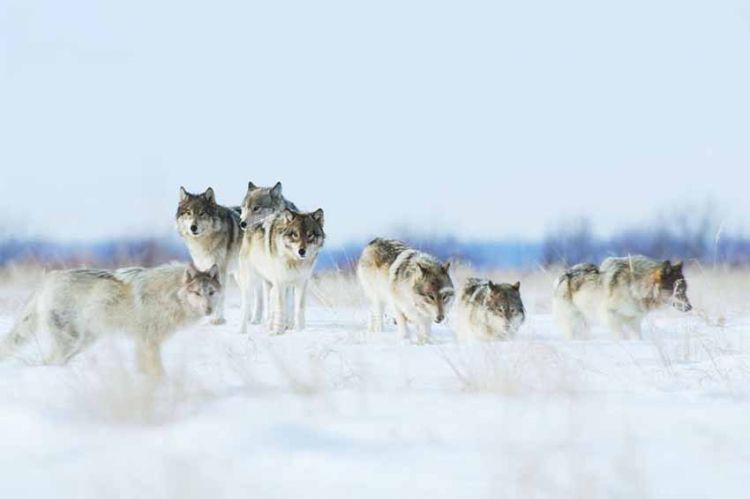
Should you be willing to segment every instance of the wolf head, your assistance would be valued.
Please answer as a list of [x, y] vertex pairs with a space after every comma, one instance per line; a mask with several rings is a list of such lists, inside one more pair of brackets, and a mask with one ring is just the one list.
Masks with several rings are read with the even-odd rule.
[[211, 187], [201, 194], [191, 194], [182, 187], [180, 189], [180, 198], [177, 210], [176, 217], [177, 226], [180, 234], [186, 237], [200, 237], [217, 229], [215, 224], [219, 223], [218, 216], [218, 206], [216, 202], [214, 192]]
[[679, 311], [686, 312], [690, 311], [692, 307], [687, 295], [687, 283], [683, 273], [683, 262], [679, 262], [672, 264], [669, 260], [665, 260], [661, 265], [657, 272], [657, 278], [659, 285], [659, 291], [662, 301], [669, 304]]
[[324, 213], [322, 208], [310, 213], [299, 213], [285, 208], [279, 215], [279, 222], [276, 230], [280, 240], [283, 253], [294, 260], [304, 260], [309, 259], [314, 260], [317, 256], [324, 243], [325, 235], [323, 228], [324, 222]]
[[450, 265], [449, 261], [443, 264], [428, 264], [424, 262], [418, 262], [416, 270], [412, 276], [412, 281], [415, 294], [415, 307], [423, 314], [431, 318], [436, 323], [441, 323], [445, 318], [455, 295], [453, 283], [448, 272]]
[[273, 187], [259, 187], [249, 181], [247, 191], [241, 207], [241, 220], [240, 225], [243, 230], [252, 225], [261, 222], [276, 213], [286, 208], [286, 201], [282, 194], [282, 186], [281, 182], [277, 182]]
[[486, 306], [491, 313], [500, 319], [505, 326], [507, 330], [516, 330], [522, 325], [525, 320], [525, 309], [520, 294], [520, 282], [509, 284], [504, 283], [500, 284], [489, 281], [489, 292], [486, 303]]
[[208, 315], [212, 314], [218, 299], [218, 294], [221, 290], [221, 285], [218, 278], [219, 270], [215, 264], [206, 272], [199, 271], [191, 262], [186, 268], [183, 279], [183, 285], [180, 292], [191, 308], [203, 315]]

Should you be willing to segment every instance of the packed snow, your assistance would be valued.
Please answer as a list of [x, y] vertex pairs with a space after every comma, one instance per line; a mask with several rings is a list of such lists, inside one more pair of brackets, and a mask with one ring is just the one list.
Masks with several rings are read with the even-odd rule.
[[[508, 342], [456, 344], [449, 326], [436, 328], [432, 344], [422, 345], [396, 339], [394, 325], [378, 336], [366, 332], [367, 309], [352, 276], [342, 273], [317, 276], [305, 331], [270, 337], [257, 325], [246, 336], [238, 335], [239, 300], [235, 289], [230, 293], [226, 326], [202, 325], [179, 332], [164, 345], [165, 378], [156, 382], [135, 373], [132, 347], [125, 337], [104, 339], [63, 367], [40, 364], [46, 345], [43, 335], [0, 367], [0, 497], [100, 498], [105, 497], [174, 498], [318, 497], [545, 498], [747, 497], [747, 470], [750, 463], [750, 357], [746, 339], [750, 328], [750, 304], [744, 271], [689, 269], [691, 314], [664, 310], [646, 318], [644, 340], [621, 342], [599, 327], [590, 341], [567, 341], [556, 330], [550, 317], [551, 273], [495, 274], [496, 279], [519, 280], [529, 316], [517, 339]], [[0, 331], [7, 332], [36, 279], [5, 277], [0, 282]]]

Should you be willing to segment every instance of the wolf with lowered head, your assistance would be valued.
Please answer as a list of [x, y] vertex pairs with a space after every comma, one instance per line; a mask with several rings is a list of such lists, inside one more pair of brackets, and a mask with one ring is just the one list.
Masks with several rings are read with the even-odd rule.
[[[281, 334], [290, 326], [299, 331], [305, 328], [306, 289], [319, 253], [325, 241], [324, 222], [324, 213], [322, 208], [308, 214], [285, 209], [259, 224], [246, 225], [240, 256], [240, 267], [239, 278], [242, 308], [241, 317], [241, 333], [246, 332], [250, 311], [250, 292], [254, 280], [261, 279], [269, 285], [269, 328], [272, 334]], [[287, 317], [288, 288], [293, 290], [294, 304], [293, 318]]]
[[520, 281], [513, 284], [503, 283], [495, 283], [490, 280], [473, 278], [469, 278], [461, 289], [455, 313], [456, 317], [456, 332], [459, 340], [467, 340], [473, 338], [485, 340], [502, 339], [512, 339], [525, 320], [525, 310], [520, 293]]
[[430, 255], [410, 248], [400, 241], [377, 238], [368, 244], [363, 251], [358, 263], [357, 274], [361, 285], [370, 303], [370, 320], [368, 329], [372, 332], [381, 332], [383, 328], [383, 316], [386, 304], [390, 306], [395, 314], [399, 334], [403, 339], [408, 336], [407, 321], [416, 325], [419, 342], [429, 341], [431, 332], [431, 324], [443, 322], [454, 296], [454, 287], [448, 272], [450, 263], [442, 264]]
[[626, 257], [608, 258], [598, 267], [593, 264], [580, 264], [571, 268], [556, 280], [554, 286], [553, 309], [556, 322], [570, 339], [589, 337], [591, 321], [602, 320], [623, 339], [641, 338], [641, 324], [644, 317], [652, 310], [669, 305], [682, 312], [689, 312], [692, 307], [687, 295], [687, 282], [684, 275], [682, 262], [658, 261], [638, 255]]
[[46, 330], [52, 337], [52, 350], [46, 359], [46, 363], [63, 364], [106, 333], [121, 332], [130, 335], [136, 342], [138, 366], [144, 373], [157, 376], [163, 374], [160, 350], [161, 344], [178, 329], [187, 326], [212, 313], [221, 289], [216, 264], [206, 272], [199, 271], [191, 264], [169, 264], [153, 268], [126, 268], [113, 271], [82, 269], [50, 272], [45, 276], [41, 285], [27, 304], [13, 328], [0, 344], [0, 358], [7, 357], [39, 331]]
[[[185, 242], [191, 257], [197, 268], [205, 271], [216, 265], [219, 270], [219, 280], [223, 288], [226, 288], [229, 272], [237, 270], [238, 256], [242, 240], [240, 226], [240, 217], [239, 208], [230, 208], [217, 204], [214, 191], [211, 187], [201, 194], [191, 194], [181, 186], [179, 202], [176, 215], [176, 224], [180, 235]], [[212, 324], [224, 324], [224, 292], [222, 291], [211, 319]]]

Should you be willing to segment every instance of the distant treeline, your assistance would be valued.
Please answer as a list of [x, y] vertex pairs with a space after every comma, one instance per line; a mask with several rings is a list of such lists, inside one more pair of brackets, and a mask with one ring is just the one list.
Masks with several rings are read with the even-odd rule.
[[[457, 239], [409, 235], [401, 237], [415, 247], [431, 253], [442, 259], [458, 260], [480, 268], [501, 268], [526, 269], [538, 266], [567, 265], [582, 262], [599, 262], [608, 256], [634, 254], [643, 254], [654, 258], [696, 260], [705, 264], [750, 265], [750, 238], [727, 234], [704, 218], [680, 219], [661, 224], [654, 224], [651, 228], [627, 230], [609, 237], [596, 236], [586, 220], [562, 223], [539, 242], [510, 241], [466, 241]], [[131, 265], [151, 266], [174, 260], [186, 260], [189, 256], [182, 242], [175, 237], [109, 241], [89, 244], [62, 244], [36, 240], [0, 239], [0, 265], [35, 263], [50, 267], [81, 266], [117, 267]], [[337, 247], [327, 246], [319, 258], [318, 270], [351, 270], [355, 266], [361, 250], [368, 241], [364, 240]]]

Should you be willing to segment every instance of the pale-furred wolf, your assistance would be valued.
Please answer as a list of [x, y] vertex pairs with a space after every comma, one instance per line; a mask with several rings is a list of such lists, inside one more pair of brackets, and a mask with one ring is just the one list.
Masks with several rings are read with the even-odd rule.
[[525, 320], [525, 310], [520, 294], [520, 281], [513, 284], [503, 283], [496, 283], [485, 279], [469, 278], [461, 289], [457, 303], [454, 311], [457, 337], [460, 341], [473, 338], [485, 340], [498, 339], [512, 339]]
[[555, 319], [561, 329], [571, 338], [588, 337], [591, 321], [601, 320], [624, 339], [628, 339], [631, 335], [641, 338], [641, 322], [647, 313], [668, 304], [683, 312], [689, 311], [692, 307], [687, 296], [687, 283], [683, 273], [683, 262], [657, 261], [641, 256], [631, 256], [619, 258], [608, 258], [598, 267], [592, 264], [580, 264], [571, 268], [555, 281], [553, 302]]
[[403, 339], [408, 336], [407, 321], [416, 325], [418, 340], [422, 342], [430, 340], [431, 322], [442, 323], [454, 296], [454, 286], [448, 273], [449, 263], [442, 264], [430, 255], [410, 248], [400, 241], [377, 238], [368, 244], [363, 251], [358, 264], [357, 273], [361, 285], [370, 303], [371, 311], [368, 329], [372, 332], [381, 332], [383, 328], [383, 316], [386, 305], [391, 307], [396, 319], [399, 334]]
[[[211, 187], [201, 194], [191, 194], [181, 187], [176, 217], [177, 230], [186, 244], [192, 260], [198, 269], [205, 271], [216, 265], [219, 270], [219, 280], [223, 288], [226, 288], [229, 272], [237, 272], [238, 256], [242, 240], [240, 226], [240, 217], [239, 208], [230, 208], [217, 204], [214, 192]], [[211, 320], [213, 324], [225, 324], [224, 311], [224, 294], [222, 290]]]
[[[271, 333], [279, 334], [285, 331], [290, 325], [297, 330], [305, 329], [305, 311], [306, 289], [316, 261], [325, 239], [323, 210], [319, 209], [311, 213], [301, 213], [287, 209], [268, 218], [262, 223], [246, 227], [240, 257], [240, 266], [239, 279], [241, 294], [241, 332], [245, 334], [250, 313], [250, 295], [255, 280], [261, 279], [270, 286], [269, 327]], [[293, 291], [294, 301], [293, 321], [288, 316], [286, 302], [289, 296], [287, 292], [290, 287]]]
[[[240, 226], [241, 230], [245, 231], [256, 228], [285, 209], [295, 212], [299, 211], [295, 205], [283, 196], [281, 182], [277, 182], [273, 187], [260, 187], [249, 181], [246, 194], [241, 205]], [[249, 319], [251, 323], [258, 324], [262, 322], [264, 309], [269, 300], [270, 284], [259, 275], [254, 275], [250, 280], [250, 284], [243, 284], [252, 288], [253, 304]], [[242, 326], [242, 331], [246, 331], [246, 326]]]
[[212, 313], [221, 287], [218, 278], [218, 269], [215, 265], [207, 272], [201, 272], [191, 264], [170, 264], [152, 268], [125, 268], [114, 271], [86, 269], [54, 271], [47, 274], [38, 290], [33, 294], [13, 328], [0, 344], [0, 358], [5, 358], [40, 331], [48, 331], [52, 340], [52, 350], [46, 359], [46, 363], [63, 364], [103, 335], [112, 332], [120, 332], [131, 336], [136, 342], [138, 367], [145, 373], [158, 376], [163, 373], [160, 350], [161, 344], [179, 328], [187, 326]]

